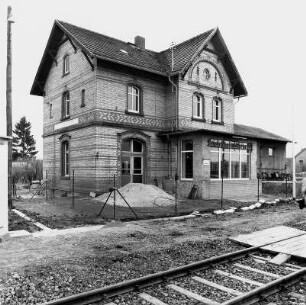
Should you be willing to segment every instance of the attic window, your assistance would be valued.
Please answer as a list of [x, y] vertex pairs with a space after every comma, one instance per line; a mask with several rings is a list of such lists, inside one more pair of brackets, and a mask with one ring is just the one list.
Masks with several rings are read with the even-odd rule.
[[63, 75], [67, 75], [68, 74], [70, 69], [69, 64], [69, 55], [65, 55], [63, 59]]
[[129, 53], [125, 50], [121, 49], [120, 51], [125, 54], [127, 54]]

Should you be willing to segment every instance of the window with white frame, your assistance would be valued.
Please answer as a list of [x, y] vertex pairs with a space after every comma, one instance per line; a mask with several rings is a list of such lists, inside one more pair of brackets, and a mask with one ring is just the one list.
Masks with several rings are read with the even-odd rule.
[[181, 178], [184, 179], [193, 179], [193, 141], [191, 140], [184, 140], [183, 142], [182, 140], [181, 157]]
[[210, 153], [211, 157], [211, 161], [210, 176], [211, 179], [221, 179], [223, 174], [223, 179], [248, 179], [250, 176], [250, 152], [242, 147], [238, 148], [212, 148]]
[[68, 118], [70, 115], [70, 94], [67, 90], [66, 92], [64, 92], [62, 100], [62, 118]]
[[128, 88], [128, 112], [139, 113], [140, 113], [140, 89], [137, 87], [133, 85], [129, 85]]
[[203, 119], [203, 113], [204, 113], [203, 109], [204, 107], [203, 102], [204, 100], [202, 95], [195, 93], [193, 96], [193, 118], [199, 119]]
[[69, 145], [69, 141], [67, 140], [61, 142], [61, 161], [62, 159], [61, 166], [61, 174], [66, 177], [70, 175], [69, 171], [70, 169], [70, 164], [69, 166], [70, 160]]
[[69, 73], [70, 71], [69, 56], [70, 55], [65, 55], [63, 59], [63, 75], [65, 75]]
[[274, 153], [274, 149], [270, 147], [269, 149], [268, 147], [268, 154], [271, 158], [272, 157]]
[[213, 121], [218, 122], [222, 122], [222, 101], [219, 99], [213, 99]]

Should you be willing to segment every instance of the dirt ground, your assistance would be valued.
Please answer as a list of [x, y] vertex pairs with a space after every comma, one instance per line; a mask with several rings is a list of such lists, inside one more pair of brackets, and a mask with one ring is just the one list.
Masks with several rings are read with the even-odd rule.
[[[157, 219], [128, 222], [110, 222], [100, 229], [83, 233], [79, 233], [77, 229], [73, 230], [68, 233], [55, 236], [14, 238], [6, 240], [0, 244], [0, 270], [21, 272], [24, 267], [30, 264], [37, 264], [48, 261], [64, 259], [72, 257], [81, 257], [85, 255], [90, 255], [95, 256], [98, 248], [105, 247], [109, 249], [104, 251], [117, 251], [116, 246], [128, 248], [128, 251], [147, 251], [157, 247], [166, 248], [175, 243], [198, 240], [222, 239], [242, 233], [246, 233], [284, 224], [306, 222], [304, 210], [299, 210], [295, 204], [281, 204], [267, 208], [225, 215], [218, 215], [208, 214], [203, 217], [199, 217], [191, 219], [181, 219], [177, 220], [169, 219]], [[144, 237], [139, 239], [139, 234]]]

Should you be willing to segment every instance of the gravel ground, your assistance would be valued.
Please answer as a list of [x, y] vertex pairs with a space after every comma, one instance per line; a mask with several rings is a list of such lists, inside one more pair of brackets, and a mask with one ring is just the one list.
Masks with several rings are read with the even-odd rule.
[[[116, 227], [110, 227], [93, 232], [79, 233], [55, 237], [33, 238], [11, 240], [0, 244], [0, 304], [35, 304], [85, 291], [164, 270], [225, 253], [238, 250], [243, 247], [226, 240], [226, 237], [284, 224], [306, 228], [305, 218], [304, 214], [293, 205], [281, 205], [261, 210], [256, 210], [230, 215], [208, 215], [200, 218], [177, 220], [151, 220], [126, 224]], [[239, 281], [223, 279], [226, 286], [243, 291], [247, 291], [251, 288], [248, 284], [242, 285]], [[300, 304], [289, 299], [286, 292], [279, 294], [277, 304]], [[115, 300], [115, 304], [146, 304], [146, 301], [137, 302], [133, 294], [130, 300], [123, 301], [123, 296]], [[254, 262], [252, 266], [271, 272], [283, 272], [268, 264], [259, 264]], [[177, 293], [167, 290], [161, 290], [165, 303], [174, 304], [170, 296]], [[301, 282], [290, 290], [301, 291], [305, 294], [305, 282]], [[188, 298], [182, 298], [179, 304], [194, 304]], [[218, 300], [223, 299], [224, 294], [219, 292]], [[194, 285], [194, 291], [200, 289], [198, 285]], [[299, 260], [290, 263], [301, 264]], [[210, 275], [216, 279], [220, 276]], [[207, 269], [207, 275], [212, 273]], [[151, 293], [157, 293], [155, 289]]]

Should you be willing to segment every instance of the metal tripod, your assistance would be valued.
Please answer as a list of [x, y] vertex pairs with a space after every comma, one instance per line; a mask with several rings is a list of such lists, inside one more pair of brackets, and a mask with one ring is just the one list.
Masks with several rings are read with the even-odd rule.
[[103, 210], [106, 205], [112, 194], [114, 194], [114, 201], [113, 211], [114, 219], [115, 221], [116, 213], [116, 192], [118, 193], [127, 205], [131, 210], [137, 219], [138, 219], [138, 217], [134, 210], [132, 208], [120, 192], [116, 187], [113, 187], [109, 189], [110, 193], [108, 196], [108, 197], [101, 209], [98, 215], [99, 216], [101, 216]]

